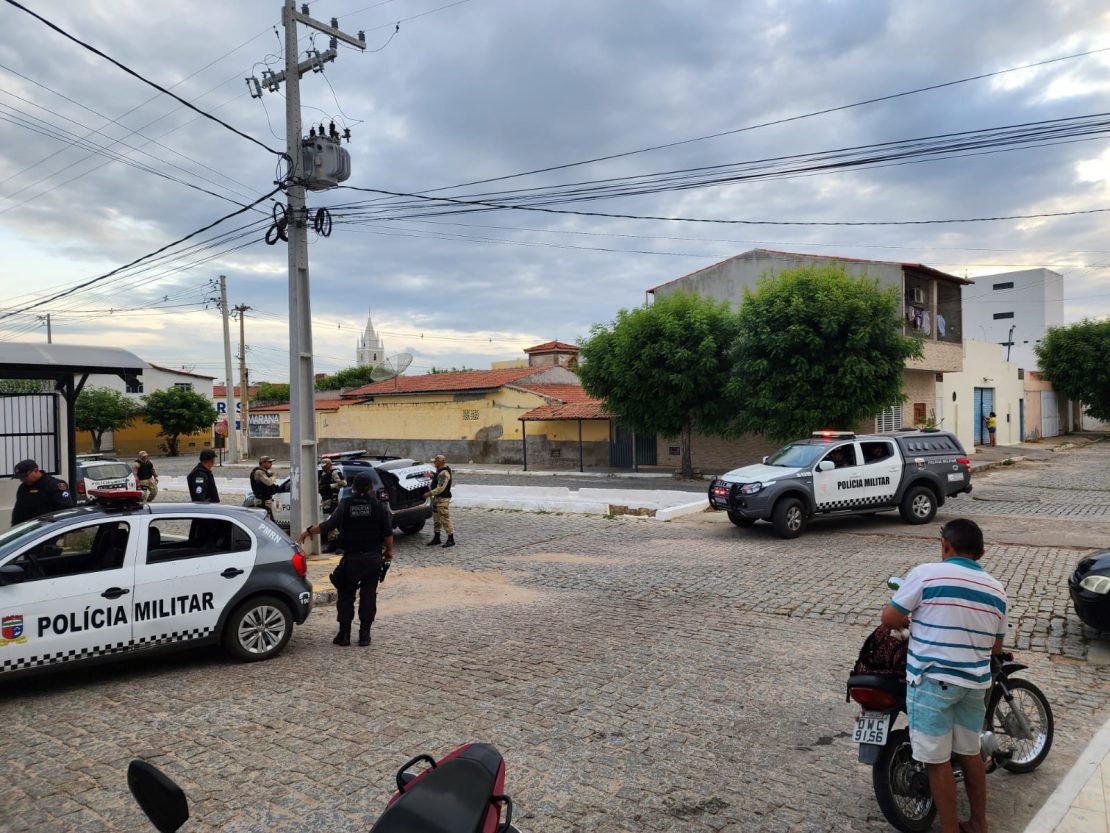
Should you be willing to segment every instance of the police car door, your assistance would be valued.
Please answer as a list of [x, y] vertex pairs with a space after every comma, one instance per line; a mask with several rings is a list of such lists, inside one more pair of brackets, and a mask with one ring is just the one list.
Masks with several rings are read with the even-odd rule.
[[902, 469], [902, 460], [895, 452], [893, 440], [867, 440], [859, 442], [862, 461], [861, 471], [866, 497], [876, 503], [883, 504], [891, 504], [898, 486]]
[[[815, 468], [813, 478], [818, 511], [832, 511], [852, 509], [865, 503], [866, 494], [861, 475], [857, 454], [856, 443], [848, 441], [832, 447], [820, 460]], [[822, 471], [822, 463], [831, 463], [833, 467], [826, 471]]]
[[180, 516], [158, 515], [151, 519], [136, 569], [134, 609], [134, 637], [137, 647], [206, 638], [213, 635], [223, 610], [245, 584], [254, 566], [256, 547], [252, 535], [232, 520], [217, 514], [184, 514]]
[[135, 566], [137, 528], [142, 521], [134, 518], [79, 525], [37, 536], [32, 543], [4, 561], [4, 566], [13, 565], [22, 567], [24, 580], [0, 587], [0, 673], [125, 651], [131, 646], [132, 626], [131, 604]]

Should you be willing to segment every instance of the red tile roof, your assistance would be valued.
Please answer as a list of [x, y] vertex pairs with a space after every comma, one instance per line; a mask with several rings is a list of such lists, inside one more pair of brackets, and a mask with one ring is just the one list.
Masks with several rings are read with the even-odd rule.
[[609, 419], [610, 415], [605, 412], [601, 402], [596, 400], [584, 401], [553, 405], [544, 405], [531, 410], [522, 415], [521, 419], [531, 421], [577, 420], [575, 419], [590, 420]]
[[524, 367], [487, 370], [461, 371], [413, 376], [401, 376], [354, 389], [343, 395], [345, 399], [369, 396], [493, 389], [502, 387], [515, 381], [541, 372], [550, 368]]
[[[319, 411], [324, 410], [338, 410], [339, 407], [346, 404], [351, 404], [349, 401], [340, 399], [323, 399], [315, 401], [315, 410]], [[288, 412], [291, 406], [287, 403], [286, 404], [252, 407], [249, 410], [250, 413], [265, 413]]]
[[523, 350], [527, 354], [531, 354], [539, 352], [558, 351], [566, 351], [579, 352], [580, 348], [575, 345], [554, 340]]
[[563, 403], [596, 401], [579, 385], [571, 384], [522, 384], [513, 386], [522, 390], [526, 390]]

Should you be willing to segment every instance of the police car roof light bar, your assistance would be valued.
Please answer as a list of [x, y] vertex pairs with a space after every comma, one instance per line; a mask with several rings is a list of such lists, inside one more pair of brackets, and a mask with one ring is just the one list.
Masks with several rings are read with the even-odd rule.
[[367, 453], [364, 448], [359, 450], [327, 453], [319, 455], [321, 460], [347, 460], [365, 456]]
[[143, 493], [139, 490], [101, 489], [93, 489], [88, 492], [89, 497], [102, 505], [119, 508], [138, 507], [143, 505]]
[[825, 430], [813, 432], [812, 436], [816, 438], [825, 439], [849, 439], [856, 438], [854, 432], [848, 431], [842, 431]]

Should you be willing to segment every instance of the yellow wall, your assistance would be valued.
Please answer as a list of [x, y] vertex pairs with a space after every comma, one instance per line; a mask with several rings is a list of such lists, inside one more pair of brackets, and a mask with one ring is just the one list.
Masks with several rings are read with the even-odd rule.
[[[118, 456], [125, 457], [135, 456], [141, 450], [145, 450], [153, 456], [160, 456], [164, 453], [161, 448], [164, 439], [157, 436], [161, 426], [144, 423], [140, 415], [129, 428], [112, 432], [112, 449]], [[189, 456], [206, 447], [212, 447], [214, 439], [210, 431], [196, 434], [179, 436], [178, 450], [181, 456]], [[76, 437], [77, 453], [87, 453], [92, 451], [92, 438], [90, 433], [78, 431]], [[109, 445], [105, 440], [101, 446]]]

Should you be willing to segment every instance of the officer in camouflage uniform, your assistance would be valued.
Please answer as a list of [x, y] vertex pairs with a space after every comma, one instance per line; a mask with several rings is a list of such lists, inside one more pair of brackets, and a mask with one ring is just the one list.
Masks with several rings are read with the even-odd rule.
[[252, 471], [250, 477], [250, 484], [258, 505], [265, 509], [269, 518], [273, 521], [273, 497], [278, 491], [278, 480], [276, 474], [272, 471], [273, 457], [264, 456], [259, 459], [259, 464]]
[[436, 455], [433, 462], [437, 472], [435, 479], [435, 486], [430, 490], [424, 493], [424, 497], [431, 497], [434, 511], [434, 537], [426, 544], [429, 546], [441, 544], [441, 528], [447, 535], [446, 542], [442, 542], [443, 548], [455, 546], [452, 523], [449, 506], [451, 497], [452, 477], [451, 469], [447, 466], [444, 455]]
[[146, 451], [140, 451], [137, 459], [132, 465], [132, 469], [135, 474], [138, 484], [144, 496], [144, 501], [148, 503], [154, 500], [158, 492], [158, 474]]

